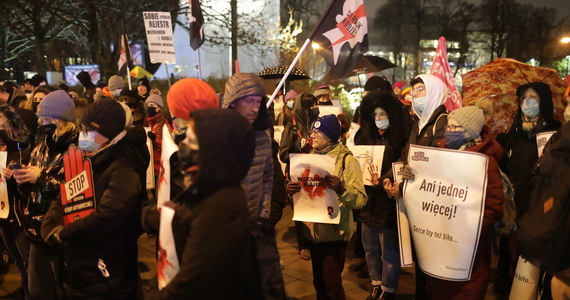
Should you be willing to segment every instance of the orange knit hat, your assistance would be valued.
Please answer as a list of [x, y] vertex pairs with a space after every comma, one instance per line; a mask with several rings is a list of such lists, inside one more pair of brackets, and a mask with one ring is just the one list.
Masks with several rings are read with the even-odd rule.
[[219, 100], [213, 88], [205, 82], [201, 80], [193, 78], [186, 78], [176, 82], [169, 90], [167, 96], [167, 104], [170, 112], [173, 116], [181, 119], [188, 120], [191, 112], [195, 110], [209, 108], [219, 108]]

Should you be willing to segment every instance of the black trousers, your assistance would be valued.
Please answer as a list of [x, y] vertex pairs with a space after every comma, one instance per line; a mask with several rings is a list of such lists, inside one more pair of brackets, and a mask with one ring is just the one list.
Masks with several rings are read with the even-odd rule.
[[317, 294], [317, 300], [346, 300], [342, 282], [341, 274], [344, 267], [347, 243], [343, 241], [312, 243], [310, 247], [311, 251], [311, 258], [313, 273], [313, 281]]

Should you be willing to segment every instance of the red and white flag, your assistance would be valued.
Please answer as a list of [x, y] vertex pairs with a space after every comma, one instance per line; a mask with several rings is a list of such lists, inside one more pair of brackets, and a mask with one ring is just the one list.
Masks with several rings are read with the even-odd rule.
[[128, 43], [128, 39], [127, 35], [123, 33], [121, 36], [120, 48], [119, 51], [120, 53], [118, 63], [118, 69], [120, 74], [128, 74], [130, 71], [127, 71], [127, 67], [131, 70], [134, 68], [132, 57], [130, 51], [130, 47]]
[[457, 87], [456, 83], [450, 68], [447, 56], [446, 38], [442, 36], [439, 39], [435, 57], [432, 65], [430, 71], [431, 74], [441, 79], [447, 86], [449, 90], [447, 97], [447, 99], [444, 104], [448, 111], [452, 111], [462, 107], [462, 99]]

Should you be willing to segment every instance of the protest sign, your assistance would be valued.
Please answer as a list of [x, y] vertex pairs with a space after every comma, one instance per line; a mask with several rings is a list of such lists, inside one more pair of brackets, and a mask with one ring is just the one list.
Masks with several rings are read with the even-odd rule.
[[404, 193], [404, 204], [408, 217], [419, 266], [427, 275], [445, 280], [456, 281], [466, 281], [470, 278], [482, 226], [487, 180], [488, 156], [479, 153], [410, 145], [408, 157], [408, 161], [415, 174], [415, 180], [405, 180]]
[[67, 225], [87, 216], [94, 212], [96, 207], [95, 202], [94, 190], [91, 161], [83, 157], [81, 149], [76, 148], [74, 144], [70, 144], [67, 152], [63, 155], [63, 161], [65, 177], [65, 183], [60, 184], [60, 192], [63, 211], [63, 224]]
[[340, 220], [340, 215], [338, 199], [336, 194], [332, 189], [326, 188], [324, 181], [324, 177], [334, 173], [335, 163], [335, 158], [327, 155], [309, 154], [290, 154], [290, 176], [292, 182], [299, 182], [301, 190], [293, 195], [294, 207], [293, 221], [300, 221], [333, 224], [339, 224]]
[[350, 149], [354, 157], [358, 160], [360, 167], [363, 181], [364, 185], [371, 186], [377, 185], [379, 180], [380, 173], [382, 168], [382, 164], [385, 147], [384, 145], [353, 145]]
[[[9, 205], [6, 180], [5, 182], [4, 178], [3, 177], [0, 181], [0, 218], [5, 219], [7, 219], [9, 214]], [[0, 151], [0, 169], [6, 168], [7, 158], [7, 152], [5, 151]]]
[[550, 131], [546, 132], [536, 133], [536, 139], [538, 152], [538, 156], [539, 158], [542, 156], [543, 152], [544, 149], [549, 140], [555, 132], [556, 131]]
[[513, 280], [511, 287], [511, 291], [509, 296], [509, 300], [533, 300], [537, 299], [538, 285], [540, 274], [540, 269], [529, 262], [525, 260], [520, 256], [519, 256]]
[[350, 149], [355, 145], [354, 140], [355, 135], [358, 131], [360, 129], [360, 125], [357, 123], [351, 122], [351, 124], [348, 132], [348, 136], [346, 142], [346, 146]]
[[[282, 135], [284, 130], [284, 126], [282, 125], [275, 125], [274, 128], [274, 138], [278, 145], [280, 145]], [[286, 164], [282, 162], [280, 157], [278, 154], [277, 156], [281, 166], [282, 172], [285, 172], [286, 166]]]
[[164, 63], [175, 64], [176, 62], [174, 42], [173, 38], [171, 16], [169, 12], [143, 12], [143, 16], [148, 46], [148, 50], [151, 62], [152, 63]]
[[[408, 267], [413, 264], [412, 249], [410, 229], [409, 222], [406, 212], [402, 196], [396, 200], [397, 212], [397, 227], [399, 239], [398, 238], [399, 244], [400, 262], [402, 267]], [[394, 183], [402, 182], [401, 170], [403, 167], [403, 162], [395, 162], [391, 164], [393, 173]]]
[[317, 106], [319, 109], [319, 117], [332, 114], [336, 116], [341, 113], [341, 108], [339, 107], [327, 105], [319, 105]]
[[158, 246], [157, 274], [159, 289], [161, 289], [168, 285], [180, 270], [179, 262], [176, 250], [174, 236], [172, 228], [172, 221], [175, 214], [175, 210], [167, 206], [163, 206], [160, 211], [159, 241]]
[[157, 181], [157, 206], [162, 207], [165, 202], [170, 200], [171, 172], [170, 163], [170, 159], [173, 154], [178, 151], [178, 147], [172, 138], [168, 129], [167, 125], [164, 125], [162, 129], [163, 130], [162, 141], [161, 164], [159, 174]]

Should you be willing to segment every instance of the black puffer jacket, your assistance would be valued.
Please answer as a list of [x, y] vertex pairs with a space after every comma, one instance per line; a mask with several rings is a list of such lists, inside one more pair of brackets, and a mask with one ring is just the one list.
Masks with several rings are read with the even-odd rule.
[[247, 272], [248, 260], [251, 244], [248, 211], [245, 194], [240, 185], [253, 159], [255, 143], [253, 130], [246, 120], [234, 110], [213, 110], [195, 110], [191, 115], [195, 122], [195, 130], [199, 145], [199, 173], [196, 183], [192, 185], [176, 199], [177, 204], [169, 203], [176, 211], [172, 226], [180, 268], [179, 272], [168, 285], [159, 291], [150, 291], [144, 299], [245, 299], [244, 291], [247, 285]]
[[[402, 150], [406, 143], [410, 128], [405, 125], [411, 120], [402, 120], [403, 117], [409, 118], [409, 115], [401, 115], [401, 105], [392, 93], [373, 92], [365, 96], [360, 106], [361, 110], [361, 126], [355, 135], [355, 145], [384, 145], [385, 147], [382, 165], [382, 170], [379, 170], [381, 174], [391, 169], [391, 164], [400, 158]], [[393, 228], [396, 224], [396, 207], [394, 199], [388, 197], [381, 183], [376, 186], [365, 186], [368, 197], [366, 205], [361, 209], [357, 219], [362, 222], [368, 224], [381, 227], [387, 226]], [[390, 125], [381, 135], [375, 124], [374, 111], [378, 106], [387, 112], [390, 123]]]
[[533, 89], [540, 95], [540, 112], [536, 126], [532, 132], [523, 131], [522, 112], [519, 105], [518, 111], [513, 120], [512, 125], [506, 134], [499, 135], [497, 139], [502, 145], [506, 154], [506, 159], [503, 160], [502, 165], [503, 171], [508, 175], [510, 180], [513, 185], [515, 193], [515, 201], [517, 213], [517, 220], [524, 212], [528, 204], [528, 200], [531, 191], [530, 180], [534, 166], [538, 159], [538, 152], [536, 138], [537, 133], [552, 131], [557, 131], [561, 123], [553, 119], [553, 106], [550, 88], [546, 84], [539, 82], [534, 82], [522, 86], [517, 89], [517, 95], [520, 99], [528, 87]]
[[[148, 151], [137, 143], [131, 144], [136, 138], [128, 134], [118, 142], [92, 157], [93, 177], [95, 190], [96, 210], [88, 216], [65, 226], [59, 235], [63, 244], [66, 266], [64, 279], [68, 285], [68, 289], [71, 299], [136, 299], [139, 283], [137, 268], [137, 240], [141, 231], [140, 218], [141, 202], [145, 197], [146, 191], [139, 171], [145, 166], [145, 162], [139, 159], [141, 150], [148, 155]], [[54, 228], [63, 225], [61, 201], [54, 201], [42, 226], [42, 235], [47, 238]], [[103, 261], [110, 276], [106, 278], [98, 267], [99, 260]]]

